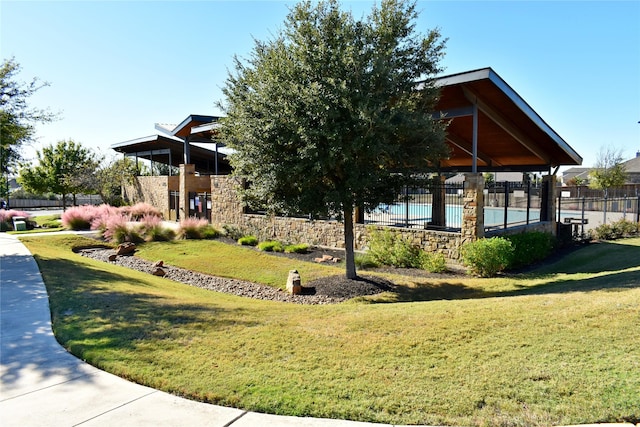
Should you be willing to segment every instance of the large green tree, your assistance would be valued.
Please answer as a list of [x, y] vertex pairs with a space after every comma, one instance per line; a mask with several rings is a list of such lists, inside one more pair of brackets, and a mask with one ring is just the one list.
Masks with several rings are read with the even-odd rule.
[[20, 70], [20, 65], [12, 58], [3, 60], [0, 70], [0, 167], [3, 177], [0, 187], [0, 197], [6, 196], [8, 191], [6, 185], [9, 174], [13, 172], [21, 157], [21, 148], [27, 143], [33, 141], [35, 134], [35, 125], [39, 123], [46, 123], [55, 119], [57, 115], [47, 110], [30, 107], [27, 100], [36, 92], [49, 84], [36, 78], [27, 83], [17, 80], [16, 76]]
[[423, 35], [416, 32], [416, 3], [400, 0], [384, 0], [365, 18], [356, 21], [351, 13], [342, 11], [337, 0], [316, 2], [305, 1], [292, 8], [281, 31], [269, 41], [256, 41], [250, 57], [245, 61], [235, 57], [235, 69], [229, 75], [223, 90], [226, 100], [220, 104], [228, 116], [223, 120], [222, 137], [236, 153], [230, 158], [236, 174], [251, 183], [244, 195], [248, 202], [260, 201], [274, 213], [303, 213], [315, 216], [334, 216], [344, 221], [346, 277], [356, 278], [353, 244], [353, 215], [355, 206], [371, 211], [382, 203], [391, 203], [406, 185], [425, 178], [428, 169], [447, 153], [444, 141], [445, 126], [430, 117], [438, 95], [433, 78], [440, 71], [439, 62], [444, 53], [444, 42], [436, 29]]
[[598, 154], [595, 167], [589, 174], [590, 180], [589, 187], [595, 189], [603, 190], [605, 197], [607, 197], [609, 188], [618, 187], [624, 185], [627, 179], [627, 173], [623, 163], [623, 159], [621, 150], [608, 147], [602, 147]]
[[32, 166], [23, 166], [20, 170], [18, 181], [26, 190], [37, 194], [52, 193], [60, 195], [63, 201], [63, 209], [66, 209], [66, 195], [72, 195], [74, 206], [76, 195], [82, 193], [92, 193], [96, 190], [93, 185], [95, 181], [93, 176], [100, 161], [91, 150], [72, 140], [61, 140], [57, 144], [48, 146], [37, 152], [37, 164]]

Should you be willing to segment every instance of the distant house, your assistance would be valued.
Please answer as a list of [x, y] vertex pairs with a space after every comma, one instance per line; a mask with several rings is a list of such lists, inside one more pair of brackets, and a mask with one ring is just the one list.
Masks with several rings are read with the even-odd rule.
[[[637, 151], [635, 157], [622, 163], [624, 166], [627, 173], [627, 179], [626, 184], [640, 184], [640, 151]], [[585, 186], [589, 181], [589, 174], [595, 168], [573, 167], [563, 171], [561, 180], [564, 185], [568, 185], [572, 180], [576, 178], [584, 180]]]
[[630, 159], [623, 163], [624, 166], [628, 175], [627, 180], [627, 184], [640, 184], [640, 151], [637, 151], [635, 158]]

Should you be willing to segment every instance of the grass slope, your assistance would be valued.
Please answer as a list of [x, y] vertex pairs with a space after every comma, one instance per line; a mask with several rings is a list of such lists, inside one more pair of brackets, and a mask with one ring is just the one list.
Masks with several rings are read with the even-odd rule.
[[[70, 351], [93, 364], [128, 379], [194, 399], [263, 412], [402, 424], [532, 426], [621, 421], [640, 422], [640, 354], [637, 349], [640, 315], [640, 239], [592, 245], [575, 252], [561, 262], [525, 276], [494, 279], [457, 278], [454, 282], [408, 279], [405, 290], [371, 299], [328, 306], [305, 306], [247, 299], [202, 290], [81, 257], [65, 249], [88, 242], [76, 236], [40, 238], [30, 236], [22, 239], [36, 257], [49, 292], [55, 335]], [[201, 263], [206, 271], [224, 267], [226, 255], [217, 253], [212, 242], [185, 242], [155, 246], [167, 263], [186, 255], [193, 244], [199, 255], [187, 264]], [[232, 276], [257, 267], [288, 271], [287, 259], [271, 257], [262, 261], [258, 253], [245, 251], [242, 256], [227, 255], [237, 265]], [[309, 267], [307, 274], [333, 274], [331, 268]]]

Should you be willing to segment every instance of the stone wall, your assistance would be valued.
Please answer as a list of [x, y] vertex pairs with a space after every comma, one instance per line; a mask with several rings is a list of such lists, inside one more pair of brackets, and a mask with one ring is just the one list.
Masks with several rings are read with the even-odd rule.
[[132, 183], [127, 183], [123, 185], [124, 198], [131, 203], [135, 203], [142, 202], [150, 204], [162, 212], [164, 219], [170, 219], [169, 200], [169, 191], [178, 191], [179, 185], [179, 177], [175, 176], [139, 176], [134, 179]]
[[[278, 240], [288, 243], [306, 243], [312, 245], [336, 248], [344, 248], [344, 238], [343, 223], [336, 221], [313, 221], [301, 218], [271, 217], [272, 216], [244, 214], [237, 190], [243, 183], [229, 176], [213, 176], [211, 185], [212, 191], [212, 225], [221, 229], [225, 225], [235, 227], [243, 234], [253, 234], [261, 240]], [[459, 259], [459, 247], [462, 241], [460, 234], [447, 232], [427, 230], [394, 228], [393, 231], [410, 238], [412, 242], [427, 251], [441, 253], [448, 259], [455, 260]], [[388, 228], [382, 227], [366, 226], [362, 224], [354, 224], [354, 249], [362, 251], [367, 249], [371, 230], [383, 230]]]

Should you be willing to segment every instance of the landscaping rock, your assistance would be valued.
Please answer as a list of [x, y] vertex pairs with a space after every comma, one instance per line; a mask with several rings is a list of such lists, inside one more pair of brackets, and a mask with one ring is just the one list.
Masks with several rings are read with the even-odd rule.
[[155, 276], [164, 277], [166, 274], [165, 270], [162, 268], [158, 266], [154, 266], [153, 270], [152, 270], [151, 274]]
[[154, 268], [162, 267], [164, 264], [162, 260], [158, 260], [160, 261], [155, 262], [153, 265]]
[[114, 254], [110, 254], [108, 257], [108, 261], [111, 262], [115, 262], [117, 258], [117, 256], [114, 252]]
[[129, 255], [134, 253], [136, 249], [136, 245], [130, 242], [126, 242], [121, 244], [116, 248], [116, 255]]
[[338, 263], [340, 262], [340, 258], [334, 257], [330, 255], [326, 255], [326, 254], [319, 258], [314, 258], [314, 261], [320, 263]]
[[297, 295], [302, 293], [301, 279], [300, 275], [297, 270], [290, 270], [289, 273], [286, 285], [286, 289], [290, 294]]

